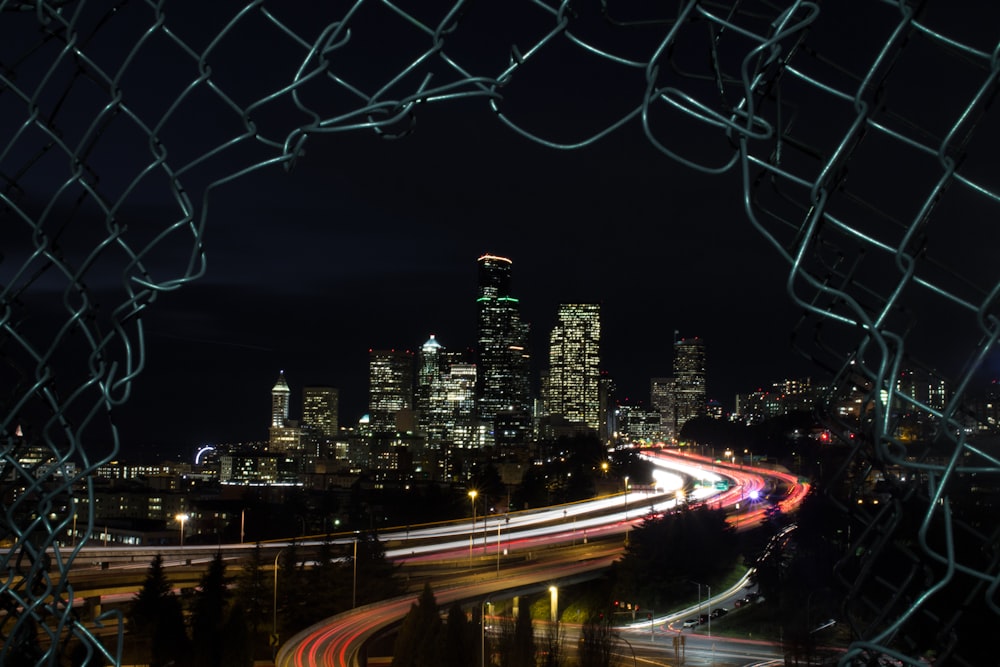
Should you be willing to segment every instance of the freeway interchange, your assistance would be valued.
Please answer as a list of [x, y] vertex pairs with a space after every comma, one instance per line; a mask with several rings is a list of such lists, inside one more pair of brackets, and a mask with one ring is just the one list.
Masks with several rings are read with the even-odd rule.
[[[793, 510], [805, 496], [809, 487], [792, 474], [666, 451], [648, 450], [641, 455], [656, 467], [653, 485], [587, 501], [529, 511], [483, 517], [474, 524], [469, 520], [416, 529], [380, 531], [379, 538], [387, 544], [386, 557], [410, 567], [431, 568], [429, 577], [438, 603], [444, 606], [457, 602], [484, 604], [490, 596], [525, 594], [598, 576], [621, 555], [624, 535], [648, 515], [670, 511], [685, 503], [706, 503], [731, 510], [728, 519], [738, 531], [757, 524], [769, 504], [759, 500], [779, 484], [786, 492], [777, 502], [785, 513]], [[277, 667], [353, 667], [365, 664], [365, 643], [402, 621], [417, 596], [412, 594], [347, 611], [296, 634], [281, 646], [276, 659]], [[726, 652], [755, 661], [776, 659], [774, 647], [757, 641], [751, 645], [733, 640], [711, 641], [711, 661]], [[659, 650], [665, 650], [665, 637], [657, 645], [655, 627], [668, 629], [692, 610], [680, 610], [624, 630], [641, 651], [646, 637]], [[700, 639], [692, 638], [688, 663], [709, 650]], [[721, 601], [737, 594], [738, 588], [712, 597]]]

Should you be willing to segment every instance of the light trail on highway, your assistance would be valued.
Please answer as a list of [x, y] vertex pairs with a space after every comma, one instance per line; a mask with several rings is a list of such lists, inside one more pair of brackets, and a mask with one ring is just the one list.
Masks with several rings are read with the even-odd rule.
[[[654, 486], [564, 506], [536, 510], [506, 522], [506, 515], [493, 515], [485, 520], [485, 531], [501, 533], [491, 547], [488, 542], [474, 552], [491, 557], [506, 545], [508, 550], [525, 550], [579, 540], [585, 529], [592, 535], [624, 533], [650, 515], [676, 509], [680, 503], [704, 503], [732, 510], [752, 498], [762, 498], [777, 481], [787, 486], [787, 495], [778, 503], [785, 512], [793, 510], [808, 492], [808, 486], [789, 473], [750, 466], [739, 466], [702, 457], [661, 451], [646, 451], [640, 455], [654, 466]], [[336, 616], [296, 635], [282, 647], [276, 664], [280, 667], [356, 667], [363, 644], [377, 633], [402, 620], [418, 596], [410, 595]], [[457, 585], [453, 582], [469, 573], [442, 576], [435, 586], [435, 598], [442, 607], [457, 601], [479, 599], [524, 585], [525, 568], [531, 581], [556, 581], [570, 575], [568, 567], [606, 568], [620, 556], [622, 545], [615, 545], [602, 559], [558, 565], [548, 562], [508, 567], [500, 578], [499, 563], [496, 578], [489, 574], [473, 575], [482, 578], [478, 583]], [[468, 539], [479, 540], [480, 530], [471, 531], [469, 522], [458, 522], [452, 526], [380, 533], [380, 540], [438, 539], [443, 541], [388, 550], [386, 556], [396, 561], [460, 559], [469, 547]], [[763, 502], [749, 502], [750, 509], [741, 507], [727, 518], [737, 527], [749, 525], [763, 515]], [[729, 489], [716, 489], [715, 482], [727, 480]], [[691, 481], [706, 482], [694, 487]], [[576, 526], [565, 525], [571, 519]]]

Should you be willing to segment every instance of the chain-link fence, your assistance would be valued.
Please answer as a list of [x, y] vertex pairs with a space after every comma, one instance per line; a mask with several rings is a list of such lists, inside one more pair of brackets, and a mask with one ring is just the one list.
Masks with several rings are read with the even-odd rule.
[[[38, 664], [56, 664], [68, 638], [117, 665], [118, 658], [74, 619], [69, 565], [94, 527], [93, 514], [76, 509], [93, 491], [90, 474], [119, 451], [113, 416], [144, 364], [143, 313], [161, 294], [198, 278], [204, 270], [203, 240], [212, 190], [258, 168], [292, 165], [311, 134], [364, 131], [401, 138], [431, 104], [481, 104], [513, 132], [560, 150], [606, 141], [625, 125], [639, 126], [664, 158], [708, 174], [740, 174], [747, 216], [788, 269], [787, 292], [805, 313], [793, 336], [797, 347], [835, 378], [826, 401], [828, 424], [851, 452], [838, 480], [860, 498], [876, 473], [886, 502], [843, 506], [860, 559], [842, 570], [855, 640], [842, 662], [850, 665], [890, 655], [912, 663], [928, 644], [917, 619], [931, 614], [937, 658], [975, 665], [954, 630], [969, 600], [983, 600], [997, 622], [997, 524], [953, 507], [972, 485], [995, 487], [1000, 461], [978, 438], [982, 428], [968, 392], [1000, 336], [995, 228], [1000, 202], [994, 153], [1000, 142], [994, 98], [1000, 70], [1000, 17], [994, 2], [875, 0], [627, 3], [531, 1], [487, 2], [368, 1], [315, 3], [0, 1], [0, 175], [3, 401], [2, 492], [1, 658], [25, 657], [31, 633], [49, 634]], [[579, 137], [546, 132], [519, 120], [518, 112], [582, 73], [596, 94], [621, 100], [620, 113], [598, 117]], [[948, 389], [932, 401], [898, 381], [911, 371]], [[916, 449], [900, 435], [916, 422], [932, 445]], [[85, 539], [65, 544], [70, 524], [78, 525]], [[943, 598], [955, 601], [946, 614], [928, 601]], [[576, 106], [572, 128], [589, 112]]]

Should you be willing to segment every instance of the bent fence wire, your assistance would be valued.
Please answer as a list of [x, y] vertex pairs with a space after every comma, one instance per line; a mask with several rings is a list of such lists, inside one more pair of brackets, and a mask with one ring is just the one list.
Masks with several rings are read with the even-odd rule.
[[[998, 527], [950, 511], [954, 499], [974, 478], [995, 486], [1000, 460], [978, 442], [966, 391], [995, 347], [998, 335], [998, 118], [993, 103], [1000, 70], [1000, 22], [993, 2], [871, 0], [629, 3], [530, 1], [493, 3], [404, 1], [202, 3], [134, 1], [0, 1], [0, 177], [3, 392], [2, 506], [1, 663], [30, 649], [32, 632], [47, 634], [35, 662], [53, 665], [68, 647], [120, 664], [122, 619], [111, 611], [95, 621], [118, 629], [118, 642], [96, 639], [94, 620], [76, 621], [69, 567], [84, 542], [65, 539], [74, 520], [88, 539], [94, 530], [92, 472], [119, 451], [113, 417], [144, 365], [143, 314], [161, 294], [197, 279], [205, 270], [202, 241], [211, 193], [254, 169], [292, 166], [312, 134], [355, 132], [402, 138], [439, 105], [480, 105], [513, 132], [558, 150], [611, 141], [624, 126], [638, 127], [663, 157], [697, 171], [739, 176], [747, 217], [787, 267], [787, 294], [804, 312], [792, 343], [831, 375], [826, 419], [851, 456], [833, 482], [858, 496], [874, 474], [882, 479], [884, 503], [840, 506], [851, 529], [852, 557], [837, 571], [848, 597], [843, 611], [855, 638], [841, 664], [865, 664], [887, 655], [912, 663], [929, 653], [970, 665], [955, 628], [970, 600], [984, 603], [997, 622]], [[529, 125], [516, 110], [542, 103], [586, 121], [587, 107], [557, 108], [562, 82], [593, 72], [590, 95], [618, 96], [622, 110], [575, 137]], [[933, 448], [908, 449], [901, 435], [901, 413], [937, 427]], [[930, 382], [946, 381], [947, 398], [931, 402], [895, 380], [915, 368]], [[834, 409], [846, 398], [856, 399], [853, 415]], [[947, 336], [918, 342], [944, 322]]]

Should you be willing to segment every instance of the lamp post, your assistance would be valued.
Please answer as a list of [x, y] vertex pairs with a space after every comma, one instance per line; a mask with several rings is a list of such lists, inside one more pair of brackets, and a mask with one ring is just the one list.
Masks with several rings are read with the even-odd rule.
[[183, 513], [175, 515], [175, 519], [180, 523], [180, 545], [182, 548], [184, 544], [185, 526], [185, 522], [190, 518], [188, 514]]
[[692, 581], [698, 588], [699, 601], [698, 604], [698, 613], [700, 616], [700, 609], [701, 603], [700, 594], [701, 586], [705, 586], [707, 590], [707, 596], [706, 598], [708, 606], [708, 636], [711, 637], [711, 587], [707, 585]]
[[555, 586], [549, 586], [550, 600], [551, 621], [554, 625], [558, 623], [558, 588]]
[[278, 573], [278, 561], [285, 548], [283, 546], [277, 553], [274, 560], [273, 583], [273, 605], [272, 632], [271, 643], [273, 648], [272, 657], [276, 654], [279, 637], [277, 629]]
[[470, 533], [469, 560], [469, 566], [471, 569], [472, 563], [472, 557], [473, 545], [475, 537], [476, 523], [476, 505], [475, 501], [478, 494], [477, 490], [470, 490], [468, 493], [471, 502], [473, 515], [472, 522], [472, 529]]
[[628, 488], [629, 476], [626, 475], [624, 478], [624, 489], [625, 487], [624, 496], [625, 520], [628, 521], [628, 503], [627, 505], [628, 497]]
[[500, 567], [501, 545], [501, 534], [502, 522], [497, 514], [497, 541], [496, 545], [497, 557], [497, 575], [499, 579], [500, 573]]
[[357, 557], [358, 533], [355, 531], [355, 535], [352, 561], [353, 567], [352, 601], [352, 610], [356, 605], [357, 577]]
[[486, 651], [485, 640], [485, 617], [486, 607], [488, 606], [493, 607], [489, 597], [484, 599], [481, 605], [481, 614], [480, 618], [481, 630], [481, 667], [485, 667], [485, 655]]

